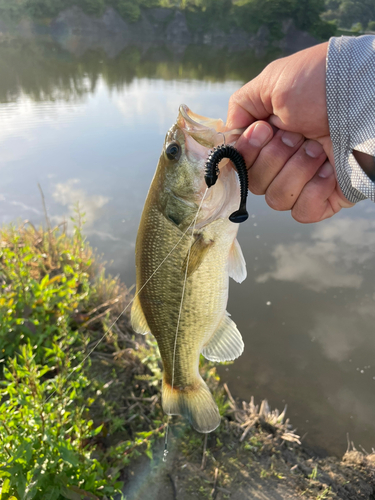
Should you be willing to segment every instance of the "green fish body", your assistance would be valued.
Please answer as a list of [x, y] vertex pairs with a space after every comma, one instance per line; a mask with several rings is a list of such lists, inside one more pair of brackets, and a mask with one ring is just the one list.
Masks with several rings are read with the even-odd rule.
[[[162, 399], [163, 408], [166, 413], [184, 415], [199, 432], [211, 432], [221, 423], [217, 406], [207, 386], [199, 374], [199, 357], [201, 353], [208, 359], [214, 361], [226, 361], [236, 359], [243, 351], [243, 343], [240, 333], [226, 311], [228, 296], [229, 275], [240, 282], [246, 277], [246, 265], [236, 237], [239, 225], [229, 221], [228, 217], [238, 205], [239, 185], [234, 169], [227, 163], [221, 167], [218, 182], [209, 190], [201, 203], [206, 190], [204, 179], [204, 164], [210, 149], [224, 139], [219, 132], [223, 127], [222, 120], [210, 120], [194, 114], [185, 106], [181, 106], [177, 122], [168, 132], [163, 151], [144, 206], [136, 242], [136, 263], [137, 287], [131, 313], [132, 326], [136, 332], [144, 334], [151, 332], [157, 340], [164, 368]], [[193, 224], [200, 204], [202, 205], [193, 231]]]

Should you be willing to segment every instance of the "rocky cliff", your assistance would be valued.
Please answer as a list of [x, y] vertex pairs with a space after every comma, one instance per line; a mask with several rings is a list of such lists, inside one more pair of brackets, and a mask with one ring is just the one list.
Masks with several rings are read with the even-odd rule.
[[99, 48], [105, 51], [109, 57], [114, 57], [127, 46], [131, 45], [142, 46], [163, 45], [167, 44], [176, 51], [182, 51], [190, 44], [212, 45], [218, 48], [225, 48], [230, 51], [235, 51], [251, 49], [260, 54], [264, 53], [268, 48], [277, 47], [286, 52], [293, 52], [307, 47], [316, 44], [317, 40], [307, 33], [297, 30], [294, 26], [292, 21], [284, 21], [282, 25], [283, 39], [276, 41], [270, 42], [270, 35], [266, 27], [261, 27], [255, 35], [235, 28], [225, 32], [220, 30], [202, 31], [194, 31], [189, 28], [185, 15], [181, 11], [161, 8], [145, 9], [137, 23], [126, 22], [113, 8], [107, 8], [103, 15], [98, 18], [87, 15], [78, 7], [73, 7], [60, 13], [55, 19], [43, 24], [37, 23], [29, 19], [25, 19], [10, 28], [5, 22], [0, 19], [0, 37], [11, 34], [23, 37], [31, 37], [38, 36], [51, 37], [66, 49], [80, 56], [88, 49]]

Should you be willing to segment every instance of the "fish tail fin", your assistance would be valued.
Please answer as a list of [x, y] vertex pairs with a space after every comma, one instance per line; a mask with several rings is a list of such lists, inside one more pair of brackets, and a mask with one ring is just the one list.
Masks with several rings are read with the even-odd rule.
[[196, 383], [182, 389], [177, 387], [172, 388], [170, 384], [163, 380], [162, 397], [162, 403], [164, 412], [169, 415], [181, 415], [187, 418], [196, 431], [204, 433], [208, 433], [219, 427], [221, 419], [218, 408], [206, 384], [200, 376]]

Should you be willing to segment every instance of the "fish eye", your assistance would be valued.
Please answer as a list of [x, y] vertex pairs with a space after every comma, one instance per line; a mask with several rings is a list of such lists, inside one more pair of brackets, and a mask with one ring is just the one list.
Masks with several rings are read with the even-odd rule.
[[176, 142], [169, 143], [166, 149], [166, 154], [169, 160], [178, 160], [180, 157], [181, 153], [181, 149], [180, 145]]

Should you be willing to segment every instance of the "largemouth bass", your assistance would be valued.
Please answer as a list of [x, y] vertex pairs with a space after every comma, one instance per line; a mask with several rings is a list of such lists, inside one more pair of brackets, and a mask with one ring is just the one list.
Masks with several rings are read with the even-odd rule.
[[[151, 332], [157, 340], [163, 364], [162, 407], [167, 414], [178, 414], [187, 417], [196, 430], [205, 433], [210, 432], [220, 425], [220, 415], [216, 404], [207, 386], [199, 374], [199, 357], [201, 353], [209, 360], [218, 362], [233, 360], [242, 354], [244, 346], [240, 333], [226, 311], [228, 297], [229, 275], [239, 283], [246, 278], [246, 265], [237, 239], [238, 225], [229, 221], [228, 217], [238, 205], [240, 188], [236, 173], [227, 160], [222, 161], [219, 166], [220, 174], [215, 185], [205, 195], [204, 165], [210, 150], [223, 141], [224, 122], [203, 117], [192, 113], [187, 106], [182, 105], [176, 122], [167, 133], [162, 153], [144, 206], [136, 242], [136, 294], [131, 313], [131, 320], [134, 331], [143, 334]], [[230, 133], [226, 133], [227, 143], [234, 138]], [[201, 207], [195, 225], [193, 224], [201, 203]], [[174, 251], [164, 260], [174, 247]]]

